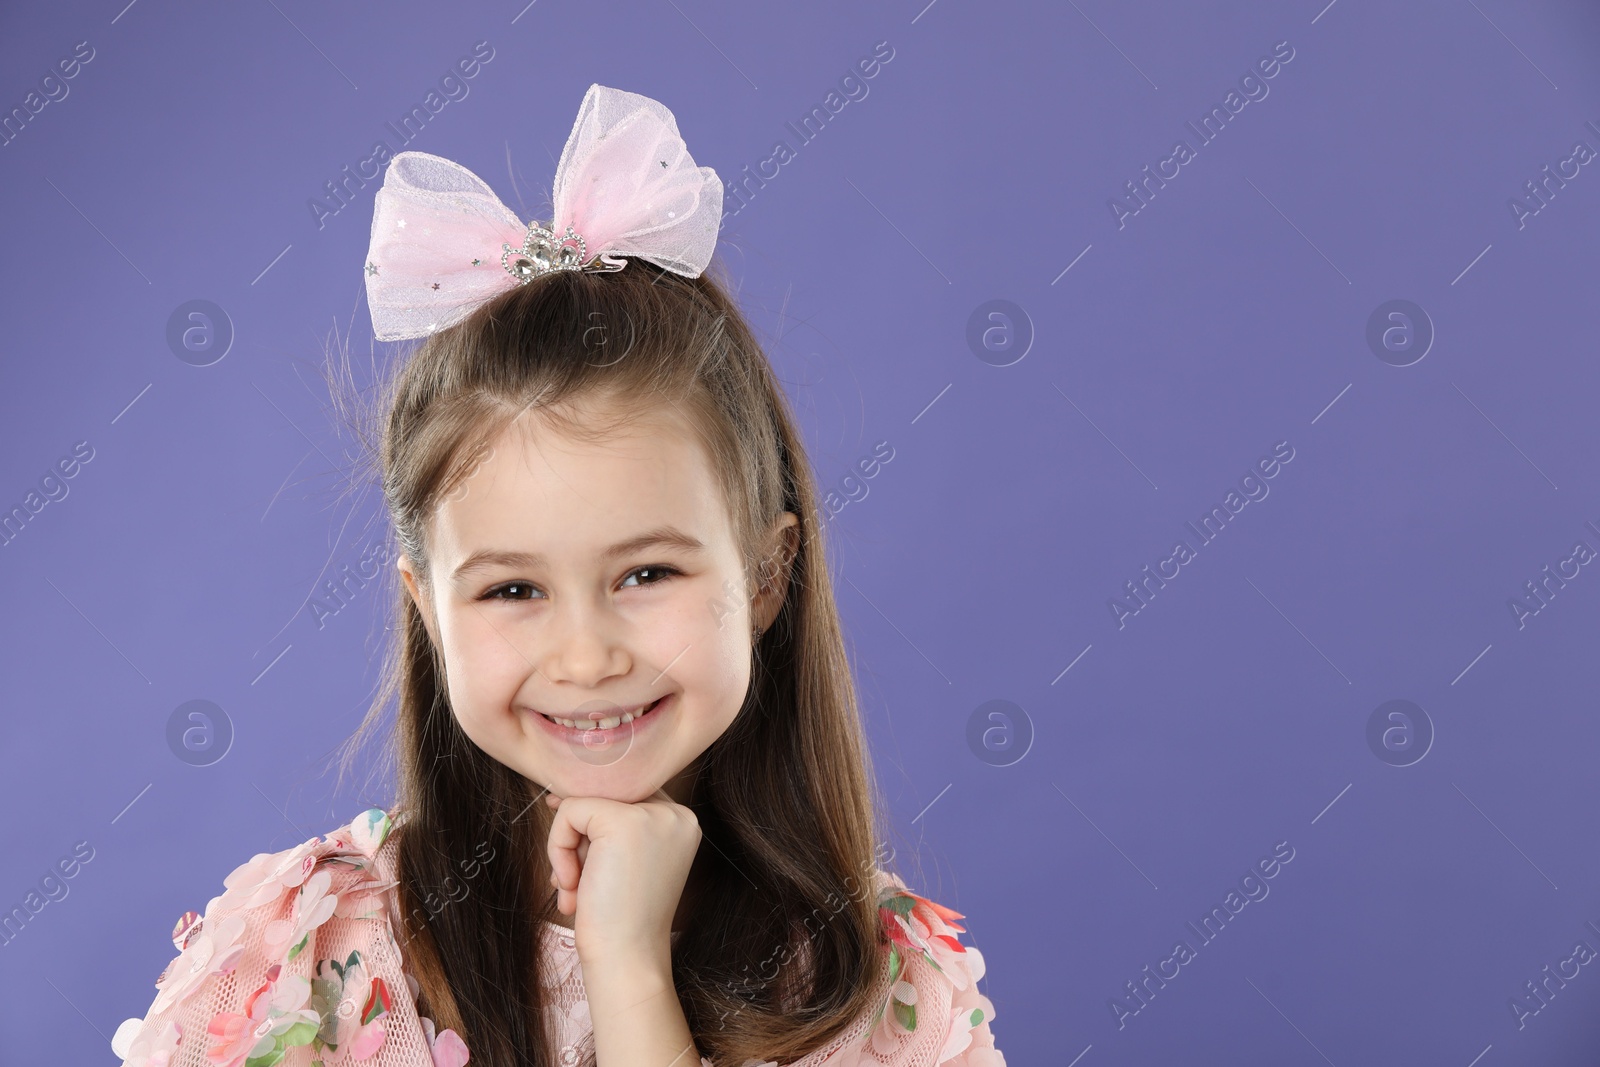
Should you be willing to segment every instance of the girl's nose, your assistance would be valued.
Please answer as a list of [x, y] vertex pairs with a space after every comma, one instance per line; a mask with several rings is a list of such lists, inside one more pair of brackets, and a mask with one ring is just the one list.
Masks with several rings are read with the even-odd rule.
[[569, 612], [541, 637], [551, 644], [544, 651], [542, 670], [551, 681], [565, 681], [582, 688], [594, 688], [606, 679], [626, 671], [629, 656], [622, 642], [622, 626], [605, 608]]

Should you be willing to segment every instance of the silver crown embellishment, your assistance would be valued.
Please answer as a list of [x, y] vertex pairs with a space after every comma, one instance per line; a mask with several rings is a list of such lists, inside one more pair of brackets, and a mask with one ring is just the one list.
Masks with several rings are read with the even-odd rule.
[[577, 270], [586, 269], [594, 271], [619, 270], [622, 264], [603, 263], [598, 256], [595, 262], [586, 267], [582, 263], [587, 253], [585, 240], [568, 225], [563, 236], [558, 238], [554, 231], [535, 220], [530, 223], [522, 248], [518, 249], [503, 242], [502, 267], [524, 285], [535, 278], [557, 270]]

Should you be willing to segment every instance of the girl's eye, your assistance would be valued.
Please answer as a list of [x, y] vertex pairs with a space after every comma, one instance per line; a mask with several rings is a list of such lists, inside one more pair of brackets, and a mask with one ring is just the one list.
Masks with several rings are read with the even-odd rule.
[[[667, 565], [647, 565], [635, 569], [629, 573], [628, 578], [638, 575], [648, 573], [658, 575], [651, 580], [639, 584], [643, 585], [654, 585], [664, 581], [673, 576], [681, 574], [677, 569]], [[623, 584], [627, 583], [626, 577]]]
[[502, 596], [503, 593], [514, 593], [518, 591], [531, 591], [533, 587], [528, 583], [520, 581], [514, 581], [492, 588], [476, 599], [483, 600], [526, 600], [531, 598], [521, 595]]

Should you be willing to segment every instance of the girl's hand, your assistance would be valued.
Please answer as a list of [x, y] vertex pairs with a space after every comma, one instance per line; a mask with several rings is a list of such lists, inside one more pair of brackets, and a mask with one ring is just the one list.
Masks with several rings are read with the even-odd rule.
[[660, 790], [642, 802], [628, 803], [599, 798], [547, 796], [547, 802], [554, 811], [547, 847], [554, 885], [558, 890], [557, 908], [564, 914], [574, 915], [574, 934], [583, 963], [623, 960], [670, 967], [670, 929], [702, 836], [695, 813]]

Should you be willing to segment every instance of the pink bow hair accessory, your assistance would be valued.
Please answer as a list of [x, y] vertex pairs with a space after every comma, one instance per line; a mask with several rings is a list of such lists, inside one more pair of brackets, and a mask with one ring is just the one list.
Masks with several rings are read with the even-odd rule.
[[699, 276], [710, 262], [721, 223], [722, 185], [713, 168], [695, 166], [669, 109], [652, 98], [594, 84], [587, 91], [557, 167], [552, 190], [553, 217], [549, 226], [521, 222], [472, 171], [441, 157], [411, 150], [393, 156], [377, 193], [364, 279], [376, 338], [387, 341], [426, 336], [458, 322], [479, 305], [509, 289], [556, 270], [619, 271], [633, 256], [687, 277]]

